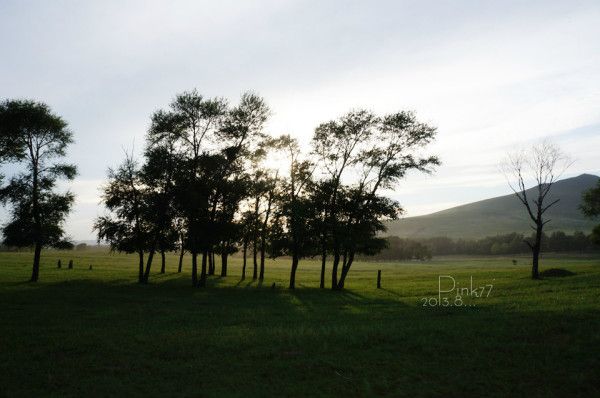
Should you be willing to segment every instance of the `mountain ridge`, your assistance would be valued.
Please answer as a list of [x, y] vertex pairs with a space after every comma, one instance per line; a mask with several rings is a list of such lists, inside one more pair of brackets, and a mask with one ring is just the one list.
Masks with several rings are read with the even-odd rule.
[[[531, 234], [530, 221], [524, 208], [513, 193], [470, 203], [435, 212], [427, 215], [409, 217], [388, 223], [387, 236], [422, 238], [438, 236], [444, 236], [452, 238], [476, 238], [514, 232]], [[553, 186], [548, 198], [548, 203], [553, 200], [560, 199], [558, 203], [548, 210], [547, 217], [552, 220], [544, 227], [547, 233], [558, 230], [567, 232], [582, 231], [588, 233], [596, 223], [592, 220], [585, 219], [579, 210], [582, 193], [596, 184], [600, 177], [590, 174], [582, 174], [578, 176], [557, 181]], [[530, 198], [535, 187], [527, 189]]]

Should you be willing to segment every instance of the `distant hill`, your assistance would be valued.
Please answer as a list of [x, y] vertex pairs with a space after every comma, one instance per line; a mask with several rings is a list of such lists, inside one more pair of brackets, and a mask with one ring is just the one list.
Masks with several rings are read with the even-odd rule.
[[[386, 235], [393, 236], [418, 238], [423, 237], [445, 236], [453, 238], [475, 238], [513, 232], [519, 232], [530, 234], [531, 230], [525, 208], [514, 195], [510, 194], [455, 207], [427, 215], [406, 218], [389, 223]], [[561, 200], [545, 214], [553, 221], [546, 225], [545, 232], [560, 230], [567, 232], [580, 231], [589, 232], [596, 223], [583, 217], [578, 208], [581, 202], [582, 192], [596, 185], [600, 177], [588, 174], [583, 174], [577, 177], [560, 180], [552, 188], [550, 200], [559, 199]], [[528, 190], [529, 197], [533, 197], [534, 188]]]

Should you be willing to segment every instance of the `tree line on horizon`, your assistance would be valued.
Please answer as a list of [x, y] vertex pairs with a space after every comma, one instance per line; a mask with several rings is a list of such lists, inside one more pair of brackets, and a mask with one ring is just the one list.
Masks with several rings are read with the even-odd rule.
[[[395, 236], [386, 237], [387, 244], [385, 249], [372, 256], [359, 258], [363, 260], [382, 260], [386, 261], [403, 260], [416, 260], [425, 261], [430, 260], [433, 256], [444, 255], [510, 255], [525, 254], [531, 250], [524, 241], [531, 241], [535, 240], [534, 232], [528, 236], [522, 233], [510, 233], [480, 238], [467, 239], [463, 238], [454, 239], [447, 237], [413, 238], [402, 238]], [[543, 234], [541, 251], [546, 252], [590, 252], [600, 250], [593, 233], [587, 235], [579, 230], [569, 235], [562, 231], [553, 231], [552, 234]]]
[[[435, 256], [446, 255], [524, 255], [530, 250], [524, 241], [534, 239], [533, 233], [528, 236], [522, 233], [513, 233], [515, 232], [479, 238], [451, 238], [443, 236], [424, 238], [403, 238], [396, 236], [385, 236], [385, 248], [373, 255], [358, 255], [356, 260], [365, 261], [402, 261], [406, 260], [429, 261]], [[590, 253], [600, 251], [600, 247], [594, 233], [586, 234], [581, 231], [576, 231], [571, 234], [560, 231], [554, 231], [549, 235], [544, 233], [542, 251], [554, 253]], [[103, 244], [91, 245], [87, 243], [80, 243], [72, 246], [67, 245], [62, 249], [69, 250], [82, 251], [108, 247]], [[11, 247], [0, 243], [0, 251], [19, 251], [19, 247]], [[238, 252], [231, 254], [240, 257], [242, 253]], [[30, 250], [30, 246], [23, 249]]]

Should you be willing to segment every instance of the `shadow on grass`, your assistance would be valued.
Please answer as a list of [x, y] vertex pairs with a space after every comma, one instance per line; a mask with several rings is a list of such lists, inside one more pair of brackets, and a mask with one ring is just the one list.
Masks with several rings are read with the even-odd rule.
[[[296, 290], [261, 288], [252, 280], [246, 285], [225, 285], [225, 278], [208, 278], [206, 288], [193, 288], [188, 277], [170, 279], [154, 278], [145, 286], [127, 280], [100, 281], [87, 279], [38, 283], [34, 288], [0, 289], [0, 309], [5, 321], [0, 326], [0, 380], [8, 395], [78, 395], [87, 389], [105, 388], [103, 395], [136, 395], [143, 387], [146, 395], [163, 396], [179, 395], [182, 386], [191, 385], [195, 389], [184, 395], [195, 396], [201, 385], [207, 396], [227, 395], [222, 387], [235, 388], [242, 374], [248, 376], [239, 396], [266, 396], [265, 383], [279, 383], [268, 391], [285, 391], [279, 395], [300, 396], [298, 389], [306, 387], [301, 396], [320, 395], [373, 396], [366, 381], [388, 396], [405, 396], [407, 385], [414, 389], [414, 395], [439, 395], [439, 385], [447, 386], [449, 392], [472, 387], [465, 395], [475, 395], [476, 389], [496, 391], [498, 396], [520, 395], [524, 392], [535, 392], [538, 383], [557, 395], [568, 396], [566, 385], [582, 396], [593, 381], [597, 349], [598, 312], [583, 311], [555, 312], [549, 306], [523, 312], [509, 311], [503, 303], [483, 308], [424, 309], [415, 303], [398, 300], [399, 294], [384, 288], [382, 295], [351, 290], [337, 291], [301, 286]], [[331, 380], [356, 380], [356, 386], [344, 382], [331, 388]], [[568, 369], [573, 376], [566, 379], [561, 369]], [[530, 385], [522, 385], [520, 380], [536, 380]], [[140, 388], [139, 375], [148, 381]], [[463, 380], [477, 380], [468, 385]]]
[[[181, 311], [194, 311], [194, 305], [200, 302], [213, 304], [217, 308], [232, 308], [254, 310], [258, 308], [267, 309], [284, 309], [288, 314], [303, 313], [302, 307], [316, 309], [320, 307], [358, 306], [381, 305], [405, 305], [392, 298], [367, 297], [355, 291], [348, 290], [336, 291], [314, 287], [299, 287], [293, 291], [278, 285], [274, 288], [270, 286], [263, 286], [263, 282], [258, 280], [250, 280], [244, 285], [241, 280], [234, 285], [226, 285], [226, 278], [216, 277], [207, 278], [206, 287], [192, 287], [189, 278], [167, 278], [163, 275], [154, 275], [147, 284], [139, 284], [128, 279], [115, 279], [107, 281], [88, 279], [75, 279], [58, 282], [42, 282], [35, 284], [20, 282], [3, 284], [7, 287], [25, 287], [21, 289], [0, 290], [0, 301], [6, 304], [15, 303], [38, 303], [42, 306], [52, 304], [66, 308], [75, 303], [88, 308], [94, 308], [97, 301], [103, 305], [112, 300], [117, 307], [121, 302], [125, 308], [128, 303], [147, 300], [148, 305], [165, 301], [177, 302], [177, 309]], [[27, 286], [35, 287], [30, 290]]]
[[565, 269], [554, 268], [550, 268], [541, 272], [540, 275], [542, 278], [561, 277], [565, 277], [572, 276], [576, 275], [576, 273], [569, 271]]

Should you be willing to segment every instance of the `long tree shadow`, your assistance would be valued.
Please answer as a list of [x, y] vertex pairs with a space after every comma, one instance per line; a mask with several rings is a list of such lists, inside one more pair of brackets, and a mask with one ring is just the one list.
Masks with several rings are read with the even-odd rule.
[[[594, 360], [588, 351], [597, 352], [595, 332], [599, 328], [600, 311], [574, 310], [569, 312], [546, 310], [516, 312], [498, 304], [484, 308], [424, 309], [417, 304], [398, 300], [394, 294], [375, 295], [353, 290], [334, 291], [300, 286], [297, 290], [259, 288], [249, 289], [223, 284], [223, 278], [210, 278], [207, 288], [191, 288], [188, 278], [174, 278], [138, 286], [130, 280], [99, 281], [87, 279], [38, 284], [35, 289], [0, 289], [0, 309], [4, 321], [0, 325], [4, 376], [14, 384], [31, 382], [58, 395], [76, 391], [80, 380], [96, 386], [109, 379], [117, 386], [135, 386], [139, 381], [131, 369], [143, 368], [145, 374], [157, 380], [154, 393], [178, 391], [185, 370], [210, 368], [211, 378], [201, 372], [191, 372], [193, 381], [216, 388], [227, 374], [247, 374], [260, 379], [264, 368], [270, 377], [292, 382], [290, 372], [308, 381], [323, 375], [327, 380], [356, 381], [352, 388], [340, 387], [349, 394], [372, 395], [369, 390], [354, 390], [370, 383], [398, 395], [396, 388], [409, 381], [424, 388], [432, 378], [451, 384], [456, 372], [460, 372], [461, 379], [489, 374], [499, 392], [514, 377], [535, 368], [548, 384], [557, 373], [555, 363], [561, 358], [576, 367], [580, 379], [591, 380]], [[33, 360], [37, 362], [26, 375], [19, 370]], [[420, 376], [411, 379], [397, 379], [404, 372]], [[61, 378], [58, 384], [48, 374]]]

